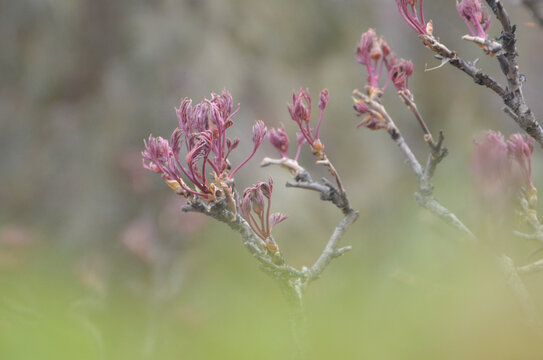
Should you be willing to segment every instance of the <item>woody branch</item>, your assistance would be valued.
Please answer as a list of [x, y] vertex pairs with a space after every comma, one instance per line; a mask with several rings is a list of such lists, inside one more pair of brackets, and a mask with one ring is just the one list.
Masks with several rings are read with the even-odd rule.
[[[468, 25], [471, 35], [465, 35], [464, 39], [475, 42], [489, 55], [497, 58], [501, 71], [507, 80], [507, 87], [501, 84], [476, 66], [476, 61], [472, 62], [466, 61], [459, 56], [456, 51], [451, 50], [433, 35], [433, 26], [431, 21], [425, 22], [405, 11], [403, 7], [405, 0], [397, 0], [402, 17], [418, 32], [426, 47], [437, 54], [438, 58], [442, 60], [442, 65], [448, 63], [462, 71], [473, 79], [475, 83], [487, 87], [500, 96], [505, 106], [503, 110], [527, 133], [543, 147], [543, 129], [525, 100], [522, 90], [522, 84], [525, 80], [523, 75], [519, 71], [519, 67], [516, 59], [518, 55], [516, 51], [516, 25], [511, 24], [508, 14], [499, 0], [485, 0], [502, 26], [501, 35], [495, 40], [488, 39], [487, 35], [490, 19], [484, 10], [472, 8], [462, 2], [456, 6]], [[417, 22], [417, 26], [413, 27], [412, 22]], [[475, 27], [480, 31], [471, 31]], [[472, 14], [476, 10], [478, 14]]]

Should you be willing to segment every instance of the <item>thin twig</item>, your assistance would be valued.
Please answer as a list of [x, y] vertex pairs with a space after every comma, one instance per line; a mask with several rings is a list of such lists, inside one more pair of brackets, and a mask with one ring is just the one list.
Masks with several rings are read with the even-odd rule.
[[474, 63], [467, 62], [458, 56], [456, 52], [449, 49], [443, 44], [438, 41], [433, 35], [421, 35], [423, 42], [427, 48], [439, 55], [440, 59], [444, 58], [449, 60], [448, 62], [453, 66], [464, 72], [473, 79], [475, 83], [486, 87], [492, 90], [499, 96], [503, 98], [506, 94], [507, 90], [493, 78], [481, 70], [476, 67]]
[[182, 208], [183, 212], [197, 212], [202, 213], [226, 224], [241, 235], [244, 241], [243, 245], [261, 264], [262, 270], [278, 280], [285, 281], [295, 278], [304, 277], [302, 272], [287, 264], [277, 264], [266, 250], [266, 244], [258, 237], [254, 233], [247, 222], [237, 212], [234, 216], [226, 208], [223, 203], [213, 204], [209, 206], [199, 199], [194, 199], [192, 203]]
[[301, 176], [305, 177], [310, 176], [308, 172], [298, 164], [298, 162], [293, 159], [282, 157], [284, 158], [278, 159], [274, 159], [267, 157], [265, 157], [260, 164], [261, 167], [266, 167], [272, 165], [280, 166], [288, 170], [294, 176]]
[[517, 272], [520, 274], [525, 274], [532, 273], [538, 271], [543, 271], [543, 259], [542, 259], [533, 263], [519, 267], [517, 268]]
[[521, 232], [515, 231], [514, 230], [513, 234], [518, 237], [521, 238], [528, 240], [535, 240], [539, 242], [543, 242], [543, 234], [542, 232], [538, 232], [531, 234], [526, 234]]
[[352, 211], [345, 189], [340, 190], [339, 186], [341, 183], [340, 177], [334, 166], [324, 154], [323, 159], [316, 162], [319, 164], [325, 165], [333, 175], [338, 185], [336, 186], [325, 178], [321, 178], [321, 182], [314, 181], [308, 171], [292, 159], [283, 158], [279, 159], [264, 158], [261, 163], [261, 167], [272, 165], [276, 165], [288, 169], [293, 174], [295, 174], [294, 181], [289, 181], [286, 183], [286, 187], [300, 188], [319, 192], [321, 200], [330, 201], [336, 205], [346, 215]]
[[[358, 213], [350, 207], [345, 190], [341, 191], [333, 184], [324, 178], [319, 182], [314, 181], [309, 172], [302, 167], [294, 160], [285, 158], [279, 159], [266, 158], [262, 161], [261, 166], [277, 165], [286, 168], [294, 175], [294, 182], [288, 182], [286, 186], [308, 189], [319, 192], [322, 200], [331, 201], [346, 215], [336, 228], [315, 264], [309, 269], [305, 268], [301, 271], [285, 263], [282, 256], [279, 262], [271, 256], [267, 250], [266, 243], [256, 235], [249, 225], [238, 212], [233, 213], [224, 202], [212, 203], [206, 203], [198, 198], [191, 199], [188, 204], [181, 209], [186, 212], [198, 212], [211, 217], [226, 224], [241, 235], [244, 247], [259, 261], [263, 271], [278, 281], [283, 292], [289, 303], [296, 308], [301, 307], [304, 289], [311, 282], [318, 278], [331, 260], [340, 256], [348, 251], [350, 247], [338, 248], [340, 240], [348, 228], [358, 218]], [[331, 163], [325, 158], [327, 162], [326, 166], [334, 171], [337, 182], [340, 177]]]
[[[427, 170], [423, 168], [405, 141], [399, 130], [390, 116], [382, 105], [376, 101], [365, 95], [361, 94], [366, 105], [371, 109], [380, 114], [386, 123], [386, 128], [392, 139], [398, 146], [406, 158], [407, 162], [419, 181], [419, 191], [415, 195], [418, 203], [450, 225], [456, 228], [468, 236], [471, 241], [475, 242], [478, 240], [471, 231], [459, 220], [457, 216], [439, 203], [433, 195], [433, 186], [430, 180], [437, 164], [445, 156], [441, 149], [443, 141], [441, 133], [440, 138], [436, 144], [431, 143], [431, 152], [428, 163]], [[433, 152], [442, 153], [442, 156], [436, 156]]]
[[336, 181], [337, 187], [325, 178], [321, 178], [321, 182], [314, 181], [309, 172], [298, 164], [296, 160], [286, 158], [276, 159], [264, 158], [261, 163], [262, 167], [274, 165], [286, 168], [294, 177], [294, 181], [287, 181], [286, 187], [306, 189], [318, 192], [322, 201], [330, 201], [344, 213], [344, 217], [337, 226], [316, 262], [309, 268], [303, 267], [300, 275], [280, 283], [283, 293], [291, 306], [292, 316], [291, 315], [293, 336], [297, 344], [298, 358], [304, 358], [307, 353], [305, 337], [306, 332], [303, 308], [303, 297], [306, 287], [313, 281], [317, 279], [333, 259], [341, 256], [351, 250], [350, 246], [339, 248], [339, 243], [345, 232], [358, 219], [358, 212], [352, 209], [349, 202], [338, 172], [323, 152], [319, 154], [317, 163], [326, 166]]
[[[320, 193], [320, 199], [324, 201], [330, 201], [344, 213], [344, 217], [335, 229], [318, 259], [311, 268], [303, 270], [305, 276], [300, 283], [300, 289], [303, 291], [308, 284], [317, 279], [320, 275], [333, 259], [342, 255], [351, 249], [351, 247], [338, 248], [339, 243], [345, 232], [358, 218], [358, 212], [351, 208], [347, 196], [346, 192], [341, 190], [328, 180], [322, 177], [321, 182], [314, 181], [307, 170], [302, 167], [297, 162], [291, 166], [297, 169], [297, 173], [302, 175], [296, 176], [294, 180], [286, 183], [287, 187], [299, 188], [311, 190]], [[277, 165], [285, 167], [285, 164], [290, 164], [291, 159], [273, 159], [265, 158], [260, 166]], [[335, 174], [336, 181], [340, 185], [339, 175], [329, 160], [324, 156], [326, 163], [325, 165]]]
[[289, 181], [286, 183], [286, 187], [300, 188], [303, 189], [312, 190], [320, 193], [324, 193], [328, 192], [329, 188], [326, 186], [319, 183], [313, 181], [309, 182], [305, 181], [303, 182]]
[[398, 94], [404, 103], [408, 108], [414, 115], [422, 129], [424, 134], [425, 138], [427, 138], [433, 143], [432, 135], [428, 127], [418, 109], [415, 102], [413, 100], [413, 96], [407, 92], [402, 90], [398, 92]]
[[523, 281], [520, 277], [518, 269], [516, 268], [513, 260], [504, 254], [498, 256], [499, 267], [506, 278], [507, 283], [512, 290], [520, 304], [526, 319], [530, 326], [537, 331], [540, 336], [543, 335], [543, 330], [542, 325], [539, 319], [538, 312], [532, 298]]
[[323, 152], [323, 159], [317, 161], [317, 164], [323, 165], [327, 167], [330, 173], [334, 178], [336, 181], [340, 194], [344, 194], [345, 192], [341, 179], [337, 171], [333, 165], [327, 157]]
[[432, 178], [436, 168], [438, 164], [442, 161], [444, 157], [448, 155], [448, 149], [443, 146], [444, 139], [444, 135], [442, 130], [440, 129], [437, 143], [429, 143], [431, 149], [430, 153], [428, 157], [427, 164], [425, 168], [425, 176], [428, 180]]
[[502, 49], [496, 51], [496, 57], [499, 61], [502, 72], [507, 78], [508, 86], [504, 87], [487, 74], [476, 67], [474, 63], [467, 62], [458, 56], [456, 52], [449, 49], [432, 35], [428, 34], [421, 35], [424, 45], [439, 56], [441, 60], [445, 59], [453, 66], [461, 70], [472, 78], [476, 84], [485, 86], [494, 91], [497, 95], [501, 97], [505, 105], [504, 111], [525, 131], [536, 140], [539, 144], [543, 146], [543, 129], [526, 103], [521, 88], [523, 77], [519, 73], [516, 58], [516, 41], [515, 34], [516, 26], [511, 25], [509, 18], [500, 1], [496, 0], [486, 0], [496, 16], [502, 25], [503, 30], [499, 40]]
[[[478, 244], [480, 240], [458, 219], [456, 215], [438, 202], [433, 195], [433, 186], [430, 181], [436, 166], [446, 154], [446, 152], [440, 157], [435, 155], [441, 152], [444, 137], [441, 131], [437, 144], [427, 141], [431, 148], [431, 152], [429, 156], [428, 163], [425, 170], [420, 164], [384, 107], [378, 102], [365, 95], [358, 92], [357, 95], [360, 96], [368, 108], [380, 114], [381, 118], [385, 121], [385, 128], [404, 154], [415, 175], [419, 181], [419, 191], [415, 195], [418, 203], [427, 209], [432, 213], [450, 225], [467, 235], [473, 244]], [[527, 321], [539, 334], [543, 334], [543, 329], [539, 320], [537, 310], [529, 293], [519, 275], [512, 259], [504, 254], [497, 256], [498, 267], [506, 279], [508, 285], [516, 297], [522, 309], [526, 316]]]
[[324, 270], [333, 259], [344, 254], [346, 251], [350, 250], [350, 247], [345, 247], [338, 250], [338, 245], [346, 230], [355, 222], [358, 217], [358, 212], [351, 209], [351, 210], [341, 221], [335, 229], [326, 246], [319, 258], [307, 272], [307, 278], [304, 284], [304, 286], [317, 279]]

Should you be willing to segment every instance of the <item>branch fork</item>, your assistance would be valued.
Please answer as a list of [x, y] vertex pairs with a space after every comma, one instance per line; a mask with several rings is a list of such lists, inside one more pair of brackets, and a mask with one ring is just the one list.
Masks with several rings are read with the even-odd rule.
[[497, 57], [501, 70], [507, 81], [507, 86], [502, 85], [497, 81], [471, 63], [464, 60], [458, 56], [456, 52], [449, 49], [430, 33], [419, 35], [426, 47], [440, 56], [443, 65], [447, 62], [461, 70], [473, 79], [475, 83], [489, 88], [502, 98], [504, 105], [504, 112], [508, 115], [527, 133], [531, 136], [543, 147], [543, 129], [530, 108], [527, 104], [521, 89], [524, 77], [519, 71], [519, 67], [516, 59], [518, 55], [516, 51], [516, 26], [512, 25], [508, 14], [499, 0], [485, 0], [502, 26], [501, 35], [495, 40], [490, 40], [467, 35], [462, 38], [473, 42], [482, 47], [488, 55]]

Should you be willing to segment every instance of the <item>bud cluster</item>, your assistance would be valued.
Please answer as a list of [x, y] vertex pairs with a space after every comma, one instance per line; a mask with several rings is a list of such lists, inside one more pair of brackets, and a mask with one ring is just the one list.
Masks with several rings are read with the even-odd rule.
[[[359, 123], [357, 127], [365, 126], [370, 129], [380, 129], [385, 127], [383, 119], [375, 112], [370, 110], [366, 103], [365, 97], [371, 101], [375, 100], [379, 100], [383, 93], [391, 82], [398, 93], [402, 93], [412, 98], [409, 88], [409, 78], [413, 73], [413, 65], [411, 61], [396, 57], [386, 42], [382, 37], [378, 37], [375, 30], [370, 28], [369, 30], [362, 34], [360, 42], [356, 47], [355, 56], [355, 60], [366, 67], [368, 75], [366, 89], [366, 96], [357, 96], [354, 100], [354, 108], [358, 116], [364, 116], [363, 120]], [[384, 69], [388, 74], [382, 88], [379, 83]]]
[[250, 226], [254, 233], [264, 241], [269, 252], [276, 257], [280, 256], [279, 250], [277, 245], [271, 236], [273, 227], [288, 217], [280, 213], [271, 213], [271, 197], [273, 189], [273, 182], [271, 178], [266, 182], [259, 182], [251, 187], [245, 189], [242, 199], [240, 209], [243, 216]]
[[[144, 168], [161, 174], [168, 185], [178, 193], [187, 196], [197, 196], [206, 201], [215, 201], [231, 197], [232, 193], [232, 177], [254, 154], [263, 141], [267, 132], [267, 128], [261, 120], [256, 121], [252, 131], [253, 149], [250, 155], [233, 170], [228, 158], [230, 154], [239, 144], [239, 139], [232, 139], [227, 136], [227, 131], [234, 123], [232, 119], [239, 109], [239, 105], [234, 111], [232, 98], [229, 92], [224, 91], [220, 94], [211, 93], [211, 97], [194, 106], [191, 99], [186, 98], [182, 100], [180, 107], [176, 109], [179, 125], [172, 134], [169, 142], [161, 137], [149, 137], [148, 141], [144, 141], [145, 149], [142, 153]], [[183, 159], [184, 165], [180, 159], [180, 154], [183, 147], [187, 150]], [[212, 181], [207, 172], [212, 170]], [[182, 179], [188, 179], [187, 183]]]
[[[323, 120], [324, 112], [329, 99], [329, 94], [327, 88], [321, 91], [318, 105], [320, 112], [320, 116], [314, 132], [310, 125], [311, 115], [311, 96], [308, 89], [305, 90], [301, 88], [297, 94], [294, 90], [292, 104], [287, 105], [291, 118], [296, 122], [300, 130], [300, 133], [298, 137], [298, 147], [300, 148], [304, 141], [307, 141], [315, 154], [322, 154], [324, 146], [320, 140], [319, 137], [320, 128]], [[299, 149], [296, 158], [299, 156]]]
[[423, 7], [423, 0], [420, 1], [417, 15], [417, 9], [416, 7], [418, 0], [396, 0], [397, 6], [403, 19], [420, 35], [432, 35], [432, 22], [430, 21], [427, 23], [424, 18]]
[[462, 0], [459, 2], [457, 0], [456, 7], [458, 12], [465, 22], [469, 32], [472, 36], [476, 36], [482, 38], [486, 38], [488, 30], [490, 26], [490, 17], [487, 11], [483, 7], [480, 0]]
[[527, 193], [535, 193], [536, 191], [532, 181], [532, 170], [531, 161], [533, 150], [534, 142], [533, 138], [527, 135], [514, 134], [506, 141], [501, 133], [492, 131], [487, 131], [482, 139], [474, 142], [476, 146], [473, 156], [473, 168], [476, 179], [482, 194], [487, 198], [501, 197], [510, 192], [516, 192], [520, 187]]

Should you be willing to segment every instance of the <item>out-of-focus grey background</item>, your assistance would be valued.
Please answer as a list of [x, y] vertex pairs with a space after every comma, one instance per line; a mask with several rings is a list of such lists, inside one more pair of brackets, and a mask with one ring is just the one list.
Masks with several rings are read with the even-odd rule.
[[[523, 322], [515, 303], [499, 285], [499, 276], [488, 270], [485, 256], [456, 244], [457, 234], [417, 206], [412, 195], [418, 184], [386, 133], [354, 128], [358, 121], [352, 108], [351, 90], [364, 87], [366, 72], [352, 57], [361, 33], [372, 27], [385, 37], [395, 53], [414, 62], [416, 71], [409, 83], [419, 108], [433, 132], [443, 128], [450, 153], [435, 175], [436, 195], [482, 236], [490, 237], [488, 251], [506, 248], [519, 263], [528, 263], [533, 246], [501, 234], [496, 223], [514, 223], [514, 215], [497, 215], [480, 203], [469, 168], [473, 139], [489, 127], [507, 135], [520, 129], [502, 112], [500, 99], [451, 67], [423, 71], [439, 64], [399, 15], [394, 1], [363, 0], [178, 0], [4, 0], [0, 4], [0, 274], [1, 281], [0, 358], [26, 359], [37, 354], [84, 358], [277, 359], [293, 350], [288, 336], [287, 309], [275, 284], [259, 272], [234, 233], [202, 217], [179, 212], [184, 200], [172, 194], [158, 176], [141, 169], [140, 152], [149, 133], [168, 137], [177, 124], [174, 108], [184, 96], [198, 100], [227, 88], [242, 106], [231, 131], [243, 141], [232, 159], [238, 163], [251, 148], [250, 127], [256, 118], [273, 127], [284, 121], [293, 141], [295, 128], [286, 109], [292, 90], [307, 86], [315, 97], [322, 88], [329, 88], [330, 100], [321, 132], [328, 154], [342, 176], [354, 207], [360, 211], [360, 218], [343, 240], [355, 250], [333, 264], [307, 294], [310, 349], [315, 359], [341, 358], [408, 359], [537, 358], [542, 353]], [[280, 169], [257, 167], [260, 159], [275, 152], [267, 143], [235, 178], [240, 189], [273, 175], [275, 182], [273, 210], [290, 215], [274, 232], [288, 261], [297, 266], [312, 264], [341, 215], [331, 205], [320, 202], [314, 194], [282, 187], [289, 175]], [[527, 80], [524, 95], [536, 114], [543, 114], [541, 56], [543, 29], [534, 26], [529, 13], [514, 1], [503, 1], [518, 29], [519, 66]], [[447, 45], [501, 79], [497, 63], [460, 37], [467, 32], [452, 0], [427, 1], [424, 14], [434, 21], [435, 34]], [[384, 103], [421, 161], [427, 157], [420, 129], [392, 90], [387, 92]], [[300, 162], [317, 175], [324, 175], [305, 147]], [[541, 303], [541, 278], [535, 276], [526, 281]], [[534, 154], [534, 183], [541, 183], [540, 151]], [[76, 341], [73, 349], [62, 341], [72, 336]], [[498, 35], [497, 20], [489, 33]]]

